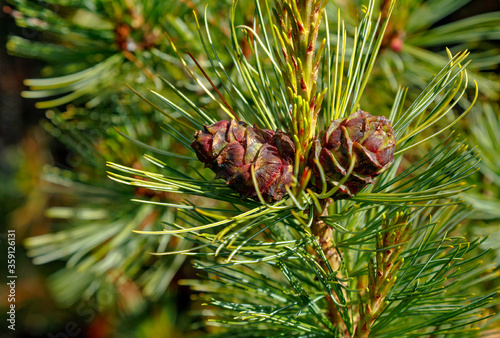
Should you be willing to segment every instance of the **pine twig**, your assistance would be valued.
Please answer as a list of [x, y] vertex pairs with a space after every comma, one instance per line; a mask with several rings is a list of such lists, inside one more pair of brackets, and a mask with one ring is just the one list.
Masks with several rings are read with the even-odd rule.
[[[322, 250], [326, 258], [326, 262], [320, 259], [320, 264], [325, 271], [329, 271], [331, 269], [338, 272], [341, 265], [341, 258], [333, 242], [333, 228], [327, 225], [320, 217], [328, 215], [328, 205], [325, 200], [321, 200], [322, 211], [320, 214], [315, 210], [311, 227], [312, 234], [317, 237]], [[334, 300], [327, 296], [328, 311], [328, 315], [332, 323], [337, 327], [342, 326], [344, 332], [346, 332], [346, 328], [340, 313]], [[327, 265], [327, 262], [330, 266], [330, 269]]]
[[360, 300], [359, 311], [359, 320], [355, 332], [355, 337], [362, 338], [369, 337], [372, 325], [388, 304], [386, 297], [396, 281], [396, 273], [404, 262], [399, 256], [410, 236], [408, 217], [403, 214], [398, 214], [394, 219], [390, 220], [385, 219], [382, 223], [382, 231], [378, 233], [376, 241], [376, 263], [374, 264], [372, 260], [368, 260], [368, 285], [366, 288], [366, 301]]

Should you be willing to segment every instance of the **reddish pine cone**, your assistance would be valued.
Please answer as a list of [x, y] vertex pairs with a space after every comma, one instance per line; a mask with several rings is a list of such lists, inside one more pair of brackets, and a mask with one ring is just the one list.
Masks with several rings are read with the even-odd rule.
[[332, 197], [337, 200], [354, 196], [368, 184], [373, 182], [374, 178], [389, 168], [394, 161], [395, 137], [390, 121], [382, 116], [374, 116], [361, 110], [359, 110], [346, 118], [334, 120], [326, 131], [321, 133], [318, 139], [314, 141], [309, 159], [309, 165], [313, 171], [314, 175], [311, 181], [317, 191], [322, 191], [322, 180], [317, 166], [314, 162], [315, 157], [321, 164], [325, 174], [329, 189], [333, 188], [346, 174], [354, 158], [356, 162], [351, 174], [347, 180]]
[[295, 147], [290, 137], [280, 131], [275, 131], [253, 127], [249, 127], [245, 122], [229, 121], [220, 121], [210, 126], [204, 126], [204, 130], [197, 131], [194, 136], [196, 140], [190, 145], [195, 151], [199, 160], [216, 173], [216, 178], [224, 178], [231, 189], [240, 193], [243, 198], [257, 196], [251, 176], [251, 165], [254, 165], [255, 174], [261, 194], [266, 201], [279, 200], [287, 193], [285, 187], [292, 183], [293, 162], [295, 155]]

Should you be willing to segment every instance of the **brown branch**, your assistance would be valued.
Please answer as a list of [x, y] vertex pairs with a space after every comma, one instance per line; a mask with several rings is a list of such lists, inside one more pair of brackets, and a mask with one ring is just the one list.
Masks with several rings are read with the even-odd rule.
[[[334, 245], [333, 238], [333, 228], [327, 225], [320, 217], [328, 215], [327, 208], [328, 204], [324, 199], [320, 202], [323, 209], [321, 213], [319, 213], [315, 210], [311, 231], [313, 235], [317, 237], [319, 243], [328, 263], [333, 271], [337, 271], [340, 269], [341, 259], [337, 250]], [[326, 298], [328, 306], [328, 316], [333, 324], [337, 327], [341, 326], [343, 331], [349, 336], [344, 322], [339, 312], [335, 302], [328, 294]], [[319, 262], [322, 268], [327, 272], [330, 270], [326, 262], [320, 258]], [[339, 302], [338, 298], [336, 302]]]
[[359, 316], [357, 326], [355, 329], [355, 337], [360, 338], [365, 338], [369, 337], [372, 327], [378, 317], [387, 306], [386, 299], [396, 280], [396, 275], [405, 260], [399, 258], [411, 234], [408, 218], [405, 214], [401, 214], [390, 220], [384, 220], [382, 227], [383, 232], [377, 236], [376, 247], [378, 251], [375, 263], [369, 260], [368, 269], [368, 285], [366, 292], [365, 300], [360, 299]]

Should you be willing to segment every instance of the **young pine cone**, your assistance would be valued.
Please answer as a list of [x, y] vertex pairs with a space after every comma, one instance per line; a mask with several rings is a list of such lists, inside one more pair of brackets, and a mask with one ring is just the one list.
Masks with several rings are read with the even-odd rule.
[[204, 130], [197, 131], [194, 136], [196, 140], [190, 145], [195, 151], [199, 160], [216, 173], [216, 178], [224, 178], [231, 189], [240, 193], [243, 198], [257, 196], [251, 174], [251, 165], [253, 164], [256, 178], [260, 191], [266, 201], [279, 200], [286, 194], [286, 186], [292, 183], [293, 162], [295, 155], [295, 146], [290, 137], [280, 131], [275, 131], [248, 126], [245, 122], [230, 121], [220, 121], [210, 126], [204, 126]]
[[346, 118], [334, 120], [326, 131], [321, 133], [318, 139], [314, 141], [309, 159], [309, 165], [313, 172], [312, 183], [316, 191], [321, 191], [323, 185], [320, 173], [314, 159], [318, 160], [322, 167], [326, 178], [328, 190], [333, 188], [346, 175], [353, 160], [356, 160], [351, 174], [332, 197], [336, 199], [340, 199], [354, 196], [368, 184], [373, 183], [373, 179], [390, 167], [394, 161], [395, 137], [390, 121], [382, 116], [374, 116], [361, 110], [359, 110]]

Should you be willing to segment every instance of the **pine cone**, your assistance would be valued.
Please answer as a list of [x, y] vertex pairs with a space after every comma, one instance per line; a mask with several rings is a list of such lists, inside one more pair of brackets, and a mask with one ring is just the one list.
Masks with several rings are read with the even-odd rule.
[[196, 140], [190, 145], [195, 151], [199, 160], [216, 173], [216, 178], [224, 178], [231, 189], [240, 193], [243, 198], [250, 197], [254, 198], [257, 196], [251, 176], [251, 165], [254, 165], [255, 174], [261, 194], [266, 201], [279, 200], [287, 193], [285, 187], [292, 183], [293, 162], [295, 155], [295, 146], [290, 137], [280, 131], [275, 131], [248, 126], [245, 122], [229, 121], [220, 121], [210, 126], [204, 126], [204, 130], [197, 131], [194, 136]]
[[333, 188], [347, 173], [353, 159], [356, 161], [352, 172], [347, 180], [332, 197], [337, 200], [354, 196], [368, 184], [373, 183], [373, 179], [390, 167], [394, 161], [395, 137], [390, 121], [382, 116], [374, 116], [361, 110], [359, 110], [346, 118], [334, 120], [326, 131], [321, 133], [318, 139], [314, 141], [309, 159], [309, 165], [314, 174], [311, 182], [316, 191], [322, 191], [322, 180], [317, 166], [314, 162], [315, 157], [322, 166], [325, 174], [329, 189]]

